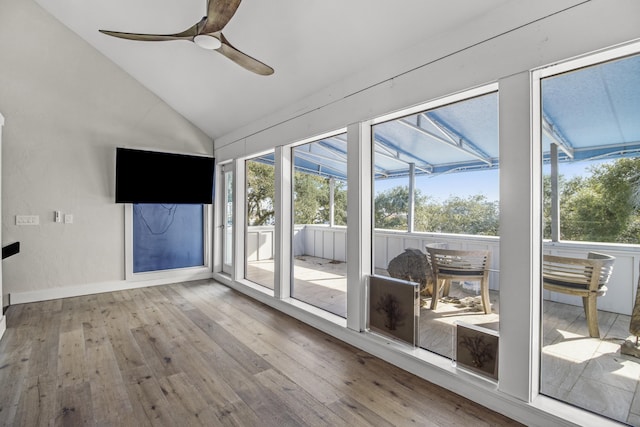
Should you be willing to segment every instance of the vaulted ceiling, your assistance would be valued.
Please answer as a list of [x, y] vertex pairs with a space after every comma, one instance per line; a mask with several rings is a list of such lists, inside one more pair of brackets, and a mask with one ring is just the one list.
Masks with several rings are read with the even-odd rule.
[[397, 2], [378, 0], [329, 1], [325, 0], [244, 0], [223, 33], [235, 47], [274, 68], [276, 72], [270, 76], [261, 76], [250, 72], [214, 51], [207, 51], [187, 41], [142, 42], [118, 39], [99, 33], [99, 29], [139, 33], [177, 33], [190, 27], [206, 15], [206, 0], [95, 0], [82, 1], [54, 0], [36, 0], [40, 5], [99, 51], [118, 65], [213, 139], [217, 138], [300, 101], [363, 70], [384, 66], [387, 59], [433, 39], [435, 44], [439, 35], [456, 28], [462, 28], [499, 7], [515, 0], [404, 0]]

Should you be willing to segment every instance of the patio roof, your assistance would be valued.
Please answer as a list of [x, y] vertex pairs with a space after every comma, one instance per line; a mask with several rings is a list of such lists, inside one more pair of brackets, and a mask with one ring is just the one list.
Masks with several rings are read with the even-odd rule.
[[[549, 161], [551, 143], [559, 145], [559, 162], [636, 156], [640, 150], [640, 54], [544, 79], [542, 83], [543, 129], [543, 159]], [[416, 175], [448, 173], [497, 168], [499, 164], [498, 123], [498, 92], [491, 93], [375, 125], [372, 132], [375, 143], [375, 161], [374, 170], [376, 179], [409, 175], [413, 163]], [[347, 175], [347, 136], [343, 134], [299, 146], [294, 149], [294, 164], [297, 171], [345, 180]], [[273, 164], [273, 153], [255, 160]]]
[[550, 143], [556, 142], [561, 150], [559, 161], [625, 157], [636, 155], [640, 149], [640, 55], [628, 57], [545, 79], [542, 84], [543, 114], [543, 153], [548, 159]]

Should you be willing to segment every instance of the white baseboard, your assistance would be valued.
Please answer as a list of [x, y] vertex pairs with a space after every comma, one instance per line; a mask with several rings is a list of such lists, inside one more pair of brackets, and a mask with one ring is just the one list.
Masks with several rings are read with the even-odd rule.
[[209, 279], [212, 277], [211, 272], [201, 272], [163, 278], [158, 278], [150, 280], [142, 280], [130, 281], [124, 280], [63, 287], [21, 292], [11, 292], [10, 297], [11, 305], [43, 301], [55, 299], [65, 298], [125, 290], [175, 283], [186, 281]]

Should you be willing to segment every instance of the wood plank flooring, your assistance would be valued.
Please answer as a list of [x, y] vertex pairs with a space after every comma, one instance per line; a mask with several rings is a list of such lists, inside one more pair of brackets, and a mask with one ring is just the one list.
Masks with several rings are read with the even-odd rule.
[[213, 281], [193, 282], [11, 306], [7, 312], [8, 328], [0, 344], [0, 424], [5, 426], [78, 425], [121, 426], [403, 426], [511, 426], [520, 424], [414, 376]]
[[[630, 316], [599, 310], [598, 317], [602, 339], [590, 338], [582, 306], [577, 306], [545, 300], [543, 304], [543, 345], [541, 357], [541, 393], [559, 400], [633, 426], [640, 426], [640, 359], [620, 353], [620, 346], [627, 340], [636, 340], [629, 332]], [[456, 304], [439, 303], [436, 310], [430, 310], [430, 298], [424, 299], [420, 314], [420, 333], [419, 346], [442, 356], [453, 358], [454, 323], [460, 321], [499, 330], [499, 291], [490, 291], [492, 313], [487, 315], [461, 308]], [[305, 256], [295, 259], [296, 298], [342, 316], [346, 314], [346, 263], [334, 264], [325, 259]], [[270, 260], [249, 263], [251, 278], [273, 287], [274, 262]], [[453, 284], [450, 295], [461, 297], [467, 297], [474, 294]], [[387, 270], [377, 269], [375, 274], [388, 275]]]

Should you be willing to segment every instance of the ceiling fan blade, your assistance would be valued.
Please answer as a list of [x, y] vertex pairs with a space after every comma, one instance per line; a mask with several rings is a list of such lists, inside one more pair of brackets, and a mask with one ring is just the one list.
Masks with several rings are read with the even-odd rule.
[[242, 0], [208, 0], [206, 22], [203, 32], [210, 33], [221, 31], [228, 23], [235, 13], [241, 1]]
[[202, 47], [212, 49], [211, 43], [199, 43], [197, 35], [212, 42], [214, 38], [219, 40], [220, 46], [215, 50], [244, 68], [259, 75], [270, 75], [274, 73], [273, 68], [242, 52], [233, 46], [220, 31], [226, 26], [235, 13], [240, 4], [241, 0], [208, 0], [207, 9], [208, 14], [190, 28], [179, 33], [171, 34], [147, 34], [120, 32], [105, 30], [98, 30], [104, 34], [119, 38], [140, 41], [156, 41], [187, 40], [195, 42]]
[[120, 32], [105, 30], [99, 30], [101, 33], [115, 37], [132, 40], [143, 41], [160, 41], [181, 40], [185, 39], [189, 40], [193, 40], [194, 37], [199, 34], [199, 29], [202, 25], [202, 21], [179, 33], [162, 35], [160, 34], [145, 34]]
[[236, 48], [232, 46], [223, 34], [219, 32], [221, 47], [215, 50], [223, 55], [248, 70], [260, 75], [270, 75], [274, 73], [274, 69], [254, 58], [240, 51]]

